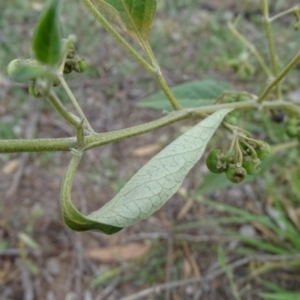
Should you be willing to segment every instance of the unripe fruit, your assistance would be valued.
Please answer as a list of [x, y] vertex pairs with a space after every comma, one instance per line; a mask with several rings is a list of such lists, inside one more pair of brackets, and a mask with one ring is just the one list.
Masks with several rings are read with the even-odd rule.
[[74, 58], [75, 54], [75, 47], [73, 43], [69, 43], [69, 47], [68, 51], [67, 58]]
[[218, 149], [211, 151], [208, 155], [208, 156], [206, 160], [206, 164], [209, 170], [213, 173], [218, 174], [224, 172], [227, 168], [227, 164], [224, 158], [224, 153], [219, 149]]
[[23, 62], [21, 59], [15, 59], [11, 61], [8, 66], [7, 69], [8, 76], [12, 79], [14, 79], [18, 74], [20, 66]]
[[242, 167], [229, 167], [226, 172], [226, 176], [228, 179], [229, 180], [234, 183], [239, 183], [243, 181], [246, 177], [247, 175], [247, 171]]
[[37, 91], [36, 90], [34, 85], [30, 85], [28, 89], [29, 94], [32, 96], [36, 98], [41, 98], [42, 96], [42, 94]]
[[255, 149], [256, 151], [257, 156], [260, 160], [264, 160], [270, 155], [271, 151], [271, 147], [268, 143], [264, 142], [263, 142], [257, 146], [259, 147]]
[[73, 66], [73, 68], [76, 72], [80, 73], [84, 72], [87, 68], [87, 64], [84, 58], [81, 58], [78, 62], [78, 63]]
[[238, 118], [236, 116], [232, 115], [231, 115], [225, 118], [225, 120], [226, 122], [232, 125], [237, 125], [238, 121]]
[[271, 153], [271, 147], [268, 143], [264, 142], [261, 143], [263, 144], [258, 144], [258, 147], [254, 150], [256, 150], [257, 157], [261, 160], [266, 160], [264, 159], [268, 158]]
[[291, 125], [290, 125], [286, 127], [285, 131], [288, 136], [292, 138], [296, 137], [298, 134], [298, 130], [297, 126]]
[[71, 64], [65, 63], [63, 72], [64, 74], [68, 74], [72, 72], [73, 68]]
[[247, 157], [244, 157], [242, 166], [247, 172], [247, 174], [252, 175], [254, 175], [258, 173], [261, 169], [261, 161], [258, 159], [254, 159], [250, 156], [245, 156]]
[[286, 124], [287, 128], [289, 126], [298, 126], [300, 122], [300, 120], [298, 118], [292, 117], [290, 118], [289, 118]]
[[36, 60], [32, 59], [13, 59], [9, 64], [7, 68], [7, 72], [10, 78], [15, 81], [18, 82], [34, 81], [35, 80], [39, 77], [44, 76], [46, 73], [45, 69], [40, 65], [38, 64]]

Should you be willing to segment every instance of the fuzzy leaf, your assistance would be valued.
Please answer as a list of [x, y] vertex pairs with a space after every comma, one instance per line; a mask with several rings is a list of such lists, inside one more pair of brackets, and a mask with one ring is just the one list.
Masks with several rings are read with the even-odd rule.
[[34, 33], [32, 44], [33, 51], [37, 60], [45, 64], [55, 64], [59, 62], [61, 55], [61, 38], [59, 18], [61, 0], [49, 0], [45, 9], [41, 17], [40, 18]]
[[[225, 90], [230, 90], [230, 86], [227, 83], [210, 79], [206, 79], [201, 81], [193, 81], [181, 84], [172, 88], [172, 90], [175, 96], [184, 107], [189, 108], [199, 107], [209, 105], [213, 103]], [[136, 104], [139, 107], [147, 108], [151, 108], [155, 110], [166, 110], [170, 111], [173, 110], [168, 100], [163, 92], [159, 92], [152, 95], [141, 101]]]
[[134, 40], [139, 41], [142, 39], [147, 40], [153, 21], [156, 11], [156, 0], [93, 0], [94, 4], [107, 19], [128, 33]]
[[75, 153], [70, 164], [64, 181], [62, 186], [61, 197], [61, 202], [63, 217], [66, 224], [72, 229], [78, 231], [86, 231], [88, 230], [101, 231], [107, 234], [112, 234], [122, 229], [148, 217], [163, 206], [167, 200], [175, 194], [180, 187], [184, 179], [190, 170], [202, 156], [206, 146], [212, 136], [219, 126], [223, 119], [231, 110], [227, 109], [223, 109], [211, 115], [179, 137], [154, 157], [133, 176], [114, 198], [98, 210], [87, 216], [83, 216], [73, 205], [70, 197], [73, 177], [80, 160], [80, 154]]

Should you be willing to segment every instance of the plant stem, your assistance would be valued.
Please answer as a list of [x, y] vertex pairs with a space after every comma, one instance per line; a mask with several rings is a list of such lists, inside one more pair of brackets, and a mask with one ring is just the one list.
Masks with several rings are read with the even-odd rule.
[[0, 140], [0, 153], [11, 153], [32, 152], [43, 152], [66, 151], [70, 151], [71, 148], [75, 148], [79, 145], [77, 145], [76, 137], [72, 137], [70, 138], [61, 138], [57, 139], [53, 138], [45, 139], [20, 139], [4, 140]]
[[72, 115], [68, 112], [56, 95], [53, 91], [49, 91], [51, 92], [47, 95], [47, 98], [49, 101], [53, 106], [67, 122], [71, 124], [75, 129], [77, 129], [81, 127], [81, 123]]
[[144, 40], [143, 45], [143, 47], [148, 57], [151, 62], [153, 67], [157, 70], [156, 74], [154, 75], [157, 82], [162, 90], [165, 94], [168, 99], [174, 110], [179, 110], [183, 108], [179, 101], [178, 101], [170, 88], [167, 83], [164, 77], [163, 76], [157, 61], [151, 47], [147, 41], [145, 42]]
[[229, 28], [233, 35], [250, 51], [256, 59], [264, 72], [268, 77], [273, 77], [271, 72], [263, 58], [257, 50], [255, 46], [246, 39], [236, 28], [233, 24], [229, 22], [228, 25]]
[[132, 57], [136, 60], [149, 72], [153, 75], [161, 88], [170, 102], [175, 111], [183, 108], [173, 94], [171, 90], [167, 84], [161, 72], [151, 48], [148, 43], [140, 36], [140, 42], [144, 50], [152, 65], [151, 65], [139, 55], [135, 49], [130, 46], [127, 42], [101, 14], [90, 0], [82, 0], [85, 5], [94, 16], [97, 20], [125, 49]]
[[[262, 0], [263, 18], [268, 44], [271, 60], [272, 67], [274, 75], [274, 77], [278, 77], [279, 73], [278, 65], [277, 61], [275, 48], [273, 35], [272, 33], [271, 22], [269, 16], [269, 5], [268, 0]], [[279, 82], [276, 86], [277, 99], [282, 99], [282, 94], [281, 83]]]
[[276, 145], [272, 147], [272, 153], [276, 153], [282, 151], [284, 151], [290, 148], [293, 148], [299, 146], [299, 141], [297, 140], [293, 140], [295, 141], [292, 141]]
[[102, 26], [120, 43], [130, 55], [142, 65], [146, 70], [152, 74], [156, 74], [156, 71], [146, 60], [142, 58], [130, 44], [126, 41], [102, 15], [97, 9], [91, 1], [92, 0], [82, 0], [83, 3], [87, 8], [93, 15]]
[[269, 19], [269, 22], [272, 22], [276, 20], [281, 17], [286, 15], [297, 11], [300, 10], [300, 5], [297, 5], [292, 8], [286, 10], [274, 16]]
[[267, 87], [259, 97], [258, 100], [259, 103], [263, 102], [269, 94], [274, 87], [285, 78], [290, 71], [300, 62], [300, 51], [285, 68]]
[[77, 101], [74, 95], [69, 87], [62, 74], [58, 74], [58, 78], [62, 85], [69, 97], [75, 108], [81, 119], [83, 119], [88, 131], [91, 133], [95, 133], [95, 132], [91, 126], [85, 115]]
[[[188, 119], [198, 118], [206, 114], [210, 114], [222, 109], [230, 108], [235, 110], [264, 109], [279, 109], [300, 116], [300, 107], [290, 102], [280, 100], [276, 101], [265, 101], [261, 104], [260, 104], [253, 100], [234, 103], [226, 103], [190, 109], [184, 109], [177, 111], [175, 111], [160, 119], [144, 124], [112, 132], [97, 134], [93, 134], [84, 138], [84, 147], [81, 146], [82, 150], [86, 150], [126, 139], [159, 129], [181, 120]], [[0, 153], [34, 152], [55, 151], [70, 151], [71, 148], [79, 148], [79, 147], [76, 137], [71, 138], [51, 139], [33, 139], [25, 140], [21, 139], [7, 140], [0, 140]]]

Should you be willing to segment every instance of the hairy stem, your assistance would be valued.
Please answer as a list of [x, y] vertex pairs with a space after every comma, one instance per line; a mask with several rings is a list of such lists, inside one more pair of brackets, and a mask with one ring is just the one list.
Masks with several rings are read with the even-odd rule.
[[114, 28], [102, 15], [97, 9], [91, 1], [92, 0], [82, 0], [83, 3], [101, 25], [119, 42], [131, 56], [143, 66], [146, 70], [152, 74], [156, 74], [156, 70], [144, 59], [139, 55], [136, 51]]
[[270, 22], [273, 22], [279, 18], [281, 18], [281, 17], [291, 13], [293, 13], [300, 10], [300, 5], [297, 5], [293, 7], [282, 12], [277, 14], [277, 15], [274, 16], [269, 19]]
[[259, 109], [263, 108], [268, 109], [278, 109], [300, 116], [300, 107], [292, 103], [284, 101], [265, 101], [260, 104], [254, 100], [234, 103], [226, 103], [190, 109], [184, 109], [177, 111], [175, 111], [160, 119], [144, 124], [116, 131], [106, 133], [94, 134], [85, 137], [84, 142], [84, 146], [79, 147], [76, 137], [56, 139], [35, 139], [25, 140], [21, 139], [9, 140], [0, 140], [0, 153], [33, 152], [56, 151], [70, 151], [71, 148], [81, 148], [82, 150], [86, 150], [126, 139], [159, 129], [181, 120], [197, 118], [201, 117], [207, 114], [211, 114], [221, 109], [229, 108], [239, 110]]
[[233, 23], [229, 23], [228, 26], [233, 35], [251, 52], [256, 59], [262, 69], [263, 70], [267, 77], [273, 77], [271, 72], [263, 58], [257, 50], [255, 46], [248, 41], [236, 28]]
[[[262, 0], [263, 12], [263, 18], [265, 29], [270, 55], [272, 67], [274, 75], [274, 77], [278, 77], [279, 73], [278, 65], [277, 61], [275, 48], [274, 41], [269, 14], [269, 5], [268, 0]], [[279, 82], [276, 86], [277, 99], [282, 99], [282, 95], [281, 82]]]
[[101, 14], [90, 0], [82, 0], [85, 5], [94, 16], [97, 20], [119, 43], [119, 44], [123, 46], [128, 53], [136, 60], [149, 72], [153, 75], [161, 88], [170, 102], [175, 111], [183, 108], [173, 94], [171, 90], [167, 84], [161, 72], [154, 55], [148, 42], [144, 41], [142, 37], [140, 39], [141, 45], [150, 61], [152, 65], [151, 65], [138, 54], [136, 50], [132, 47], [127, 42]]
[[71, 114], [68, 112], [59, 99], [53, 91], [49, 91], [51, 92], [46, 96], [48, 100], [53, 106], [67, 122], [71, 124], [75, 129], [77, 129], [81, 127], [81, 123]]
[[287, 75], [300, 61], [300, 51], [285, 68], [267, 87], [259, 97], [258, 102], [262, 102], [267, 98], [269, 94], [275, 86], [284, 79]]
[[86, 125], [87, 129], [90, 133], [95, 133], [95, 132], [91, 126], [85, 115], [77, 101], [74, 95], [68, 85], [63, 76], [64, 75], [58, 74], [58, 78], [62, 85], [69, 97], [76, 110], [80, 117], [80, 118], [84, 120], [84, 124]]
[[155, 74], [155, 78], [160, 87], [167, 97], [174, 110], [179, 110], [183, 108], [181, 104], [179, 102], [174, 95], [172, 91], [169, 87], [165, 79], [162, 74], [159, 66], [151, 47], [148, 42], [143, 42], [143, 47], [148, 57], [151, 62], [153, 67], [157, 70], [157, 73]]

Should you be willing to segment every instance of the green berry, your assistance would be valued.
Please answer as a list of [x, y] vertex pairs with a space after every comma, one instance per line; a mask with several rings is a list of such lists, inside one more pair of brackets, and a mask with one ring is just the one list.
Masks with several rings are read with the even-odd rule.
[[246, 178], [247, 174], [247, 173], [246, 169], [242, 167], [238, 167], [234, 166], [235, 167], [229, 167], [226, 172], [227, 179], [234, 183], [239, 183], [243, 181]]
[[258, 148], [254, 149], [256, 150], [257, 157], [261, 160], [264, 160], [270, 155], [271, 151], [271, 147], [268, 143], [264, 142], [260, 143], [262, 144], [258, 144]]
[[224, 153], [219, 149], [218, 149], [211, 151], [208, 155], [208, 156], [206, 160], [206, 164], [209, 170], [213, 173], [218, 174], [223, 172], [227, 169], [227, 165], [226, 161], [224, 157]]
[[254, 159], [250, 156], [245, 156], [247, 157], [244, 157], [242, 166], [247, 172], [247, 174], [252, 175], [254, 175], [258, 173], [261, 169], [261, 161], [258, 159]]
[[232, 115], [231, 115], [225, 118], [225, 120], [226, 122], [232, 125], [237, 125], [238, 121], [238, 118], [236, 116]]
[[73, 68], [71, 64], [65, 63], [63, 72], [64, 74], [68, 74], [72, 72]]
[[87, 68], [87, 64], [84, 58], [82, 58], [76, 63], [78, 64], [75, 64], [73, 68], [76, 72], [80, 73], [84, 72]]
[[18, 75], [20, 67], [20, 65], [24, 63], [23, 60], [19, 59], [15, 59], [11, 61], [8, 66], [7, 69], [8, 76], [12, 79], [16, 78], [17, 74]]
[[292, 117], [288, 119], [286, 127], [287, 125], [287, 127], [290, 126], [298, 126], [300, 122], [300, 120], [298, 118]]
[[291, 125], [290, 125], [286, 127], [285, 131], [288, 136], [292, 138], [297, 137], [298, 135], [298, 130], [297, 126]]
[[41, 98], [42, 96], [42, 94], [37, 91], [36, 90], [34, 85], [30, 85], [28, 89], [29, 94], [35, 98]]
[[67, 58], [74, 58], [75, 54], [75, 47], [73, 43], [69, 43], [69, 47], [68, 51]]
[[13, 80], [17, 82], [20, 82], [33, 81], [37, 78], [42, 76], [45, 75], [45, 70], [42, 66], [38, 64], [36, 60], [32, 59], [13, 59], [9, 64], [7, 68], [7, 72], [9, 77]]

